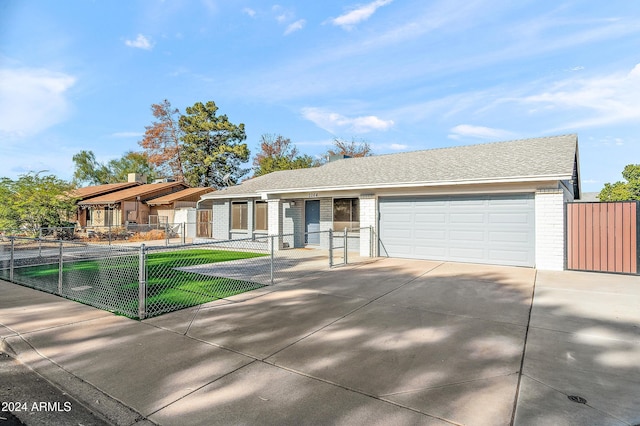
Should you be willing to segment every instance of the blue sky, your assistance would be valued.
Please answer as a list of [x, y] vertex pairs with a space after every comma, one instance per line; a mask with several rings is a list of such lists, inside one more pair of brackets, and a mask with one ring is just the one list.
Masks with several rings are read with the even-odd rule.
[[101, 163], [120, 156], [127, 151], [139, 149], [138, 141], [153, 118], [149, 107], [166, 99], [182, 111], [196, 102], [213, 100], [233, 123], [245, 123], [249, 146], [255, 154], [262, 134], [280, 134], [291, 139], [301, 152], [315, 156], [327, 150], [334, 137], [368, 141], [377, 154], [571, 133], [578, 133], [583, 191], [599, 191], [604, 182], [620, 180], [623, 165], [640, 162], [640, 2], [625, 0], [594, 1], [430, 0], [321, 1], [153, 0], [105, 1], [77, 0], [1, 0], [0, 5], [0, 177], [15, 178], [26, 172], [43, 170], [69, 180], [73, 172], [72, 156], [81, 150], [92, 150]]

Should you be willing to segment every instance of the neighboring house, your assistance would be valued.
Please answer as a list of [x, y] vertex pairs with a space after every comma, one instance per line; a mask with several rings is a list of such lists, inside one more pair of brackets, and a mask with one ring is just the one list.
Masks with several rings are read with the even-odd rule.
[[[131, 181], [130, 182], [107, 184], [85, 187], [74, 190], [72, 196], [76, 198], [78, 202], [95, 197], [104, 195], [139, 185], [139, 182]], [[75, 221], [79, 227], [86, 227], [89, 216], [89, 209], [78, 208], [76, 211]]]
[[583, 192], [581, 195], [580, 200], [586, 202], [599, 202], [599, 192]]
[[196, 206], [201, 196], [215, 190], [212, 188], [188, 188], [164, 196], [152, 199], [145, 203], [150, 206], [150, 217], [157, 217], [157, 222], [162, 223], [176, 223], [176, 214], [181, 215], [177, 210], [190, 208], [195, 211]]
[[[369, 231], [360, 233], [360, 253], [369, 256], [369, 247], [374, 247], [374, 255], [408, 258], [523, 266], [562, 270], [565, 264], [565, 229], [564, 202], [580, 198], [578, 143], [577, 135], [565, 135], [357, 158], [341, 159], [315, 168], [275, 172], [246, 181], [237, 186], [203, 195], [197, 207], [211, 209], [213, 214], [213, 238], [222, 239], [294, 233], [295, 237], [288, 246], [327, 247], [327, 237], [304, 233], [317, 230], [372, 227], [377, 244], [371, 244]], [[283, 248], [283, 240], [279, 239], [275, 249]]]
[[162, 183], [142, 184], [114, 192], [89, 198], [78, 202], [78, 208], [86, 210], [86, 226], [121, 226], [127, 223], [148, 224], [151, 208], [147, 203], [147, 201], [189, 188], [184, 182], [164, 182]]
[[210, 237], [210, 211], [206, 212], [205, 216], [205, 220], [198, 218], [196, 207], [197, 203], [203, 195], [215, 190], [212, 188], [188, 188], [186, 189], [147, 201], [147, 203], [150, 207], [150, 222], [165, 223], [174, 225], [183, 224], [186, 237]]

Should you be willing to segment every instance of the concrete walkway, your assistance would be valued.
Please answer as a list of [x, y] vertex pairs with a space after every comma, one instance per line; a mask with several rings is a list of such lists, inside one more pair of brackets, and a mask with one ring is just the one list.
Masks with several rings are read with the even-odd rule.
[[[0, 336], [5, 350], [114, 424], [244, 424], [489, 425], [635, 425], [640, 423], [640, 277], [572, 272], [537, 272], [532, 269], [393, 259], [383, 259], [375, 262], [333, 269], [215, 302], [139, 322], [16, 285], [0, 282]], [[60, 423], [65, 423], [65, 412], [60, 412]]]

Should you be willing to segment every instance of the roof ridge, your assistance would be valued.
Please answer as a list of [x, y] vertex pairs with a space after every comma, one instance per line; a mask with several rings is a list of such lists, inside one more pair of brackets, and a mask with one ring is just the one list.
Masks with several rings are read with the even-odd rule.
[[[367, 158], [381, 157], [406, 154], [412, 154], [424, 152], [430, 152], [444, 150], [462, 149], [471, 147], [490, 146], [528, 141], [535, 141], [545, 139], [555, 139], [567, 137], [578, 137], [577, 133], [570, 133], [566, 134], [549, 136], [522, 138], [503, 141], [498, 141], [474, 143], [462, 145], [448, 146], [430, 148], [410, 151], [406, 151], [373, 155], [365, 157], [351, 157], [342, 159], [337, 161], [350, 160], [357, 160]], [[333, 164], [328, 162], [322, 165]]]

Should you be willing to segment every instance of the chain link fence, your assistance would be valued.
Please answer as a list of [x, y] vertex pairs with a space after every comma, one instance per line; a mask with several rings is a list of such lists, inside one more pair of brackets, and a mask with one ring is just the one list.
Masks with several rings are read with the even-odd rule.
[[265, 286], [301, 278], [327, 268], [362, 260], [358, 252], [347, 253], [358, 248], [363, 233], [371, 233], [370, 227], [357, 230], [345, 230], [342, 234], [331, 231], [317, 232], [330, 242], [328, 251], [318, 248], [288, 248], [295, 239], [293, 234], [220, 241], [213, 240], [199, 243], [168, 246], [143, 244], [136, 246], [94, 244], [82, 242], [11, 236], [0, 238], [0, 279], [38, 289], [132, 318], [142, 319], [228, 297]]

